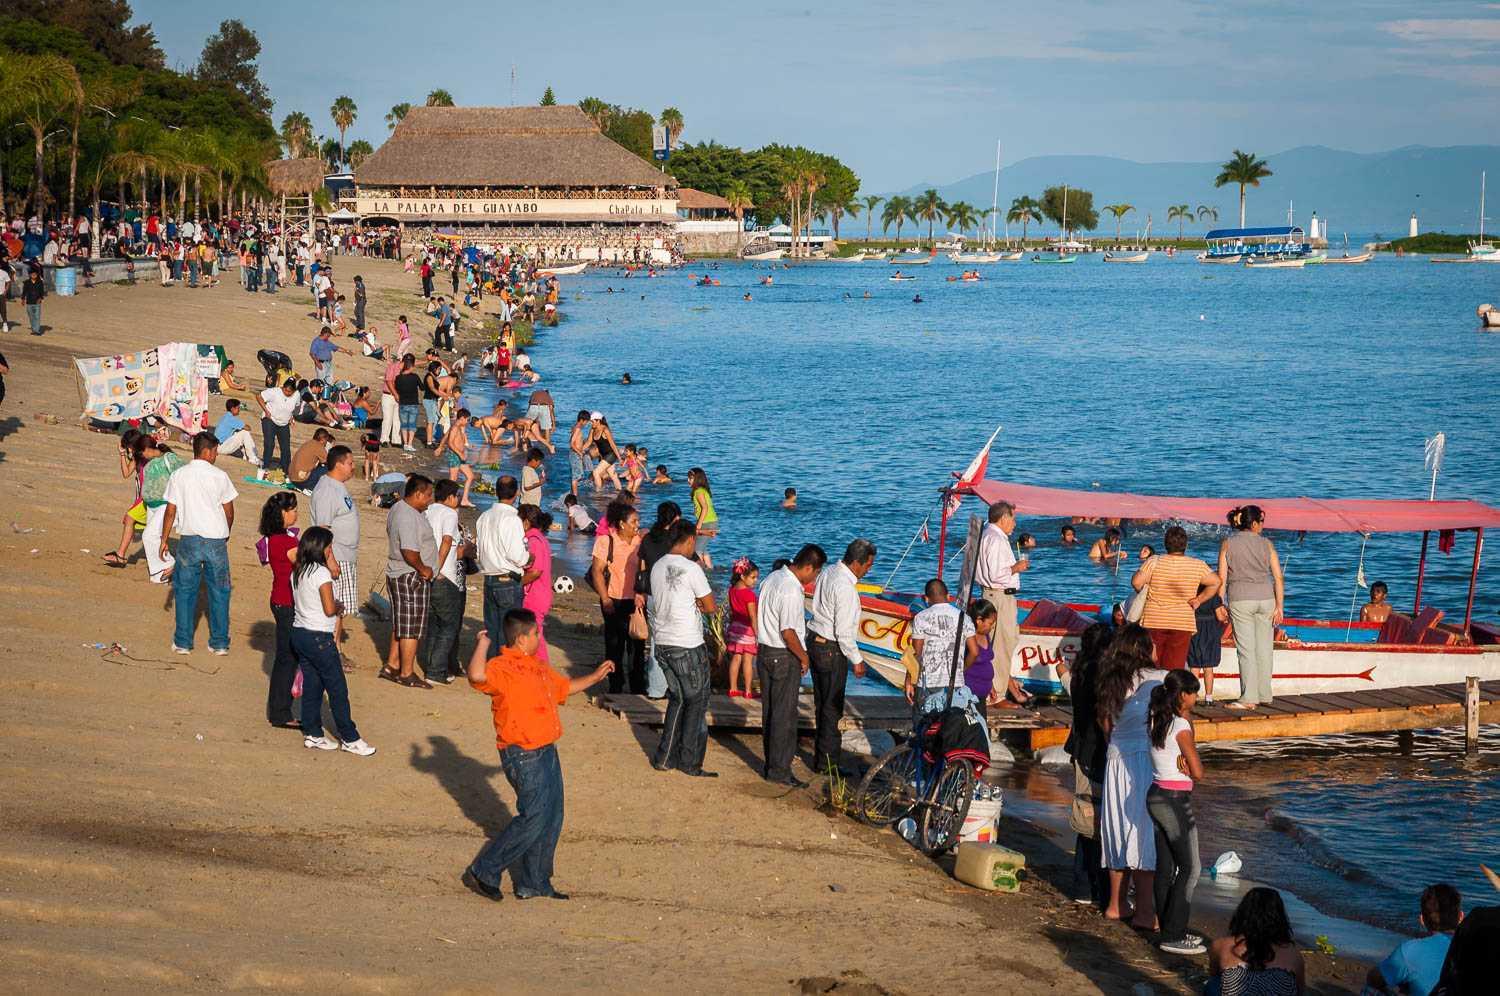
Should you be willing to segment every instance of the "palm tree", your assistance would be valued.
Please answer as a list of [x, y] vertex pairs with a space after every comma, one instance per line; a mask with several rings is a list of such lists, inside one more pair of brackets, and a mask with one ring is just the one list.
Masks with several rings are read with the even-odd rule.
[[431, 106], [452, 107], [456, 105], [453, 97], [450, 92], [445, 89], [438, 88], [429, 92], [426, 98], [426, 106], [433, 107]]
[[1233, 183], [1239, 186], [1239, 227], [1243, 229], [1245, 225], [1245, 186], [1259, 186], [1260, 180], [1273, 175], [1265, 160], [1258, 159], [1255, 155], [1235, 149], [1232, 159], [1222, 164], [1220, 173], [1215, 180], [1215, 187], [1221, 187]]
[[347, 156], [345, 152], [345, 136], [347, 129], [351, 127], [357, 116], [357, 108], [353, 100], [347, 96], [340, 96], [333, 103], [330, 109], [331, 118], [339, 133], [339, 162], [347, 164]]
[[401, 122], [412, 107], [411, 103], [407, 102], [403, 102], [392, 106], [391, 110], [385, 115], [385, 120], [389, 129], [393, 129], [397, 124]]
[[667, 107], [661, 113], [657, 122], [666, 129], [670, 148], [676, 148], [678, 138], [685, 128], [683, 114], [676, 107]]
[[84, 102], [83, 85], [78, 73], [71, 63], [55, 55], [14, 55], [6, 57], [0, 72], [1, 101], [32, 134], [35, 154], [34, 213], [44, 219], [47, 194], [45, 182], [45, 143], [52, 135], [49, 130], [60, 119], [72, 121]]
[[1007, 223], [1018, 223], [1022, 225], [1023, 231], [1021, 246], [1025, 248], [1026, 234], [1030, 223], [1040, 223], [1043, 217], [1041, 204], [1029, 196], [1023, 196], [1014, 199], [1006, 217]]
[[1219, 213], [1216, 207], [1205, 205], [1199, 205], [1196, 214], [1197, 218], [1200, 222], [1206, 219], [1217, 222], [1219, 218]]
[[804, 255], [811, 255], [811, 228], [814, 214], [813, 205], [815, 193], [826, 183], [827, 178], [820, 161], [812, 153], [803, 153], [800, 162], [801, 181], [806, 194], [806, 212], [801, 216], [809, 238], [804, 247]]
[[966, 234], [969, 229], [974, 227], [976, 223], [976, 216], [975, 209], [964, 201], [960, 201], [947, 206], [945, 215], [950, 231], [955, 229], [961, 234]]
[[743, 223], [744, 212], [753, 206], [751, 191], [746, 183], [740, 180], [734, 180], [727, 185], [724, 195], [730, 209], [733, 213], [737, 222], [737, 230], [736, 255], [738, 256], [742, 247]]
[[893, 223], [896, 227], [896, 240], [898, 244], [901, 239], [901, 230], [905, 223], [913, 218], [912, 212], [913, 208], [912, 202], [909, 198], [902, 196], [893, 196], [886, 200], [886, 206], [882, 214], [883, 232], [888, 232]]
[[862, 203], [857, 198], [849, 197], [841, 203], [835, 200], [827, 204], [827, 211], [832, 220], [833, 236], [836, 241], [840, 239], [840, 222], [842, 217], [846, 215], [853, 218], [857, 218], [862, 207]]
[[1182, 242], [1183, 234], [1183, 226], [1186, 220], [1192, 220], [1194, 216], [1190, 205], [1186, 204], [1169, 206], [1166, 217], [1169, 224], [1173, 220], [1179, 221], [1179, 235], [1178, 242]]
[[871, 228], [874, 217], [875, 207], [883, 201], [883, 198], [873, 195], [868, 195], [862, 199], [862, 201], [866, 215], [867, 225], [867, 242], [871, 241]]
[[313, 127], [310, 118], [303, 112], [295, 111], [287, 114], [283, 119], [281, 126], [280, 137], [287, 150], [287, 158], [292, 159], [302, 158], [312, 139]]
[[347, 153], [349, 168], [357, 170], [361, 164], [374, 150], [368, 141], [361, 139], [350, 143]]
[[1104, 210], [1112, 214], [1116, 221], [1116, 235], [1115, 242], [1118, 246], [1120, 242], [1120, 232], [1121, 222], [1124, 216], [1134, 210], [1134, 206], [1127, 203], [1118, 203], [1104, 206]]
[[598, 97], [585, 97], [578, 102], [579, 109], [592, 120], [596, 127], [602, 132], [607, 129], [612, 113], [610, 105]]
[[933, 240], [933, 224], [941, 216], [947, 206], [935, 189], [929, 188], [914, 199], [912, 206], [916, 218], [920, 220], [926, 220], [929, 226], [928, 237], [929, 245]]

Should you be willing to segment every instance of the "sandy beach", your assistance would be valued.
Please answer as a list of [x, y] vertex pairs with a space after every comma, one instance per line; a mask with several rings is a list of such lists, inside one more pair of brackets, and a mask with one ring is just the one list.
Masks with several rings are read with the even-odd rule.
[[[557, 883], [573, 900], [482, 903], [457, 882], [483, 838], [506, 824], [513, 796], [499, 769], [487, 700], [462, 686], [409, 690], [375, 679], [388, 631], [372, 614], [355, 621], [347, 647], [354, 718], [379, 754], [369, 759], [304, 750], [296, 733], [268, 727], [263, 714], [274, 629], [267, 603], [271, 577], [254, 558], [254, 521], [270, 490], [242, 483], [243, 462], [221, 458], [240, 491], [230, 551], [234, 587], [229, 657], [208, 655], [204, 622], [192, 657], [171, 655], [170, 590], [148, 584], [137, 542], [128, 569], [109, 569], [100, 557], [116, 544], [131, 485], [119, 478], [114, 438], [81, 430], [72, 360], [175, 340], [223, 343], [244, 377], [257, 381], [256, 348], [281, 349], [302, 367], [315, 329], [309, 295], [292, 286], [275, 296], [244, 294], [231, 270], [216, 289], [105, 286], [45, 302], [43, 338], [14, 333], [0, 341], [11, 368], [0, 418], [0, 564], [12, 628], [0, 651], [0, 740], [8, 785], [0, 815], [0, 971], [16, 992], [257, 990], [375, 992], [537, 991], [948, 992], [990, 987], [1029, 992], [1191, 992], [1202, 986], [1205, 962], [1167, 957], [1131, 932], [1071, 903], [1054, 886], [1072, 860], [1035, 831], [1006, 819], [1002, 833], [1035, 867], [1020, 895], [996, 896], [966, 888], [900, 841], [825, 810], [816, 792], [775, 789], [758, 778], [759, 738], [714, 735], [706, 766], [723, 774], [712, 782], [652, 771], [644, 750], [656, 737], [576, 698], [563, 711], [567, 819], [557, 860]], [[431, 331], [400, 263], [335, 258], [340, 281], [362, 273], [370, 289], [370, 316], [387, 339], [399, 307], [412, 317], [415, 346]], [[580, 591], [561, 603], [547, 630], [555, 666], [580, 674], [599, 653], [591, 605]], [[361, 585], [368, 590], [382, 572], [385, 513], [362, 503]], [[1309, 956], [1313, 992], [1357, 990], [1358, 965]], [[376, 385], [377, 361], [339, 355], [338, 376]], [[479, 599], [471, 592], [461, 653], [466, 657], [478, 624]], [[103, 656], [94, 643], [118, 643], [129, 655]], [[417, 466], [387, 451], [387, 471]], [[558, 398], [564, 412], [588, 399]], [[546, 355], [546, 329], [532, 354]]]

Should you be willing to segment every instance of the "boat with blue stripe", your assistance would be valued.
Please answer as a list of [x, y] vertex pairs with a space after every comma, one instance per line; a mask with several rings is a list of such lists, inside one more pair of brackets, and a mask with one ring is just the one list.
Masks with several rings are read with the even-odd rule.
[[1307, 257], [1313, 249], [1301, 226], [1284, 226], [1211, 230], [1206, 234], [1207, 251], [1197, 256], [1200, 263], [1239, 264], [1250, 260], [1268, 257], [1282, 259]]

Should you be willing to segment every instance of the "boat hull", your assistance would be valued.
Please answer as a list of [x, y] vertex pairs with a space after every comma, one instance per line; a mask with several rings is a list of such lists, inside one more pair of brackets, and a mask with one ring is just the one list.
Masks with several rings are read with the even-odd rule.
[[579, 263], [558, 267], [549, 267], [541, 268], [538, 272], [545, 275], [561, 276], [566, 275], [573, 275], [581, 273], [587, 268], [588, 263]]
[[1121, 254], [1107, 252], [1102, 256], [1105, 263], [1126, 263], [1141, 264], [1146, 262], [1149, 258], [1149, 253]]
[[742, 258], [747, 261], [764, 261], [779, 260], [783, 258], [785, 254], [785, 250], [777, 249], [773, 249], [745, 255]]
[[[1484, 680], [1500, 679], [1500, 646], [1475, 647], [1286, 641], [1276, 645], [1273, 655], [1273, 694], [1281, 695], [1332, 693], [1458, 683], [1473, 674]], [[900, 656], [910, 645], [911, 607], [903, 595], [862, 593], [858, 641], [868, 664], [887, 682], [900, 688], [905, 675]], [[1058, 663], [1070, 667], [1079, 650], [1080, 636], [1060, 630], [1022, 627], [1010, 671], [1029, 692], [1063, 694], [1067, 691], [1057, 674]], [[1232, 643], [1225, 643], [1219, 666], [1214, 669], [1216, 699], [1234, 699], [1241, 691], [1238, 659]], [[1290, 625], [1324, 627], [1341, 634], [1344, 624], [1289, 620]]]

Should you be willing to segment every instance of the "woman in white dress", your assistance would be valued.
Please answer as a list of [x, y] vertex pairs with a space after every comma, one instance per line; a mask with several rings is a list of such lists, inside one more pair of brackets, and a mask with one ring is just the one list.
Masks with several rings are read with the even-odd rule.
[[1154, 645], [1144, 627], [1129, 623], [1120, 630], [1101, 661], [1097, 687], [1098, 723], [1109, 736], [1100, 820], [1102, 863], [1108, 871], [1110, 898], [1104, 915], [1110, 919], [1125, 919], [1126, 875], [1135, 885], [1135, 910], [1131, 925], [1147, 931], [1155, 928], [1153, 881], [1156, 861], [1154, 828], [1147, 809], [1147, 795], [1154, 779], [1147, 717], [1151, 692], [1167, 673], [1154, 665]]

